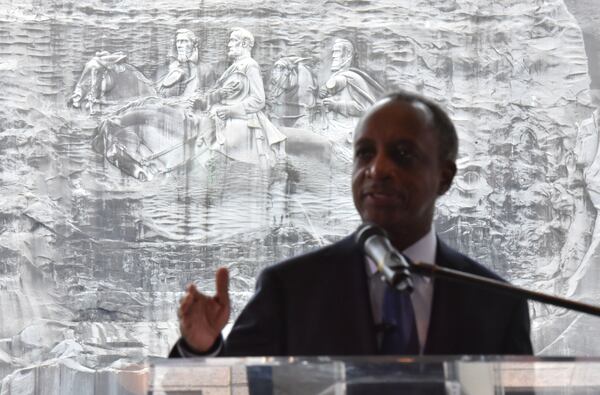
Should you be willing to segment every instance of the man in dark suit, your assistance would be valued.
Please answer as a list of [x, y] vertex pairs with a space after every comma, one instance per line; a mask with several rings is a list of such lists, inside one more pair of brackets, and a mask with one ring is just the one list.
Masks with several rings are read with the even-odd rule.
[[[219, 269], [216, 276], [217, 292], [213, 298], [199, 293], [192, 284], [178, 309], [182, 336], [171, 352], [170, 357], [202, 355], [246, 356], [251, 355], [365, 355], [382, 353], [467, 354], [531, 354], [530, 325], [526, 302], [482, 289], [443, 280], [430, 281], [414, 276], [415, 290], [410, 297], [410, 314], [391, 318], [397, 328], [410, 316], [414, 347], [387, 349], [386, 308], [389, 302], [387, 285], [380, 281], [372, 263], [363, 254], [351, 235], [337, 243], [269, 267], [259, 277], [255, 294], [239, 317], [225, 342], [220, 334], [229, 317], [228, 276], [226, 269]], [[496, 275], [476, 262], [448, 247], [435, 236], [433, 218], [436, 200], [448, 190], [456, 172], [457, 140], [455, 128], [447, 115], [435, 104], [417, 95], [397, 93], [380, 100], [363, 117], [354, 134], [354, 160], [352, 186], [354, 203], [362, 219], [378, 225], [386, 231], [394, 247], [413, 259], [497, 279]]]

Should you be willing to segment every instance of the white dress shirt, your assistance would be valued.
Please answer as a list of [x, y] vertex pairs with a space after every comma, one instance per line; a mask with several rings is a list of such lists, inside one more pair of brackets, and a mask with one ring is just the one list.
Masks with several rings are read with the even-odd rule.
[[[411, 294], [411, 300], [413, 305], [420, 347], [420, 354], [423, 354], [430, 320], [433, 292], [433, 281], [428, 277], [412, 274], [412, 279], [414, 288]], [[376, 265], [368, 258], [367, 263], [368, 284], [370, 295], [373, 317], [375, 324], [380, 324], [381, 320], [385, 287], [388, 285], [381, 280], [381, 276], [377, 273]], [[437, 245], [437, 240], [433, 224], [431, 230], [422, 238], [402, 252], [402, 253], [414, 262], [420, 262], [434, 264], [435, 260]], [[380, 343], [382, 336], [378, 336], [378, 343]]]

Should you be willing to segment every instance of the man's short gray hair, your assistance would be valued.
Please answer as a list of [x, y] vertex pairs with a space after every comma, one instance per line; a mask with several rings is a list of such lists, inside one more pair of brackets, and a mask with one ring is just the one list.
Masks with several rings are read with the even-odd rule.
[[354, 55], [354, 46], [351, 41], [341, 38], [336, 38], [334, 41], [333, 45], [337, 45], [335, 44], [341, 45], [344, 50], [352, 56]]
[[197, 45], [198, 40], [194, 32], [188, 29], [178, 29], [175, 34], [175, 41], [179, 35], [183, 35], [191, 41], [195, 45]]
[[242, 40], [248, 40], [248, 41], [250, 48], [253, 48], [255, 40], [254, 39], [254, 35], [244, 28], [237, 27], [232, 29], [232, 33], [236, 33]]

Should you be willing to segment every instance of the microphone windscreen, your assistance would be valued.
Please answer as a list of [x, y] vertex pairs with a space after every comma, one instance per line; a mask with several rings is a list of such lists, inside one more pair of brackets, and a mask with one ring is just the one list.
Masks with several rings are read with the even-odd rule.
[[364, 244], [369, 237], [374, 236], [382, 236], [387, 238], [386, 232], [381, 228], [375, 224], [366, 222], [360, 225], [357, 230], [355, 236], [355, 240], [357, 244], [364, 248]]

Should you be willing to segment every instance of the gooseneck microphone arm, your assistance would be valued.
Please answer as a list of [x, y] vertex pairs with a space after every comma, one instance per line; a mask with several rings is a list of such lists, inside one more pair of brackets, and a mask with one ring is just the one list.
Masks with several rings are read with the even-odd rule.
[[[355, 239], [365, 252], [375, 263], [386, 281], [392, 286], [400, 290], [412, 288], [411, 274], [423, 275], [434, 278], [439, 278], [480, 287], [509, 295], [515, 297], [537, 301], [600, 317], [600, 307], [518, 287], [508, 283], [477, 275], [426, 263], [414, 263], [407, 260], [392, 246], [386, 234], [381, 228], [368, 223], [360, 226], [356, 232]], [[400, 274], [396, 273], [395, 267], [401, 267]], [[402, 281], [409, 283], [410, 287], [402, 285]], [[379, 266], [385, 266], [382, 270]], [[402, 261], [405, 263], [397, 263]]]

